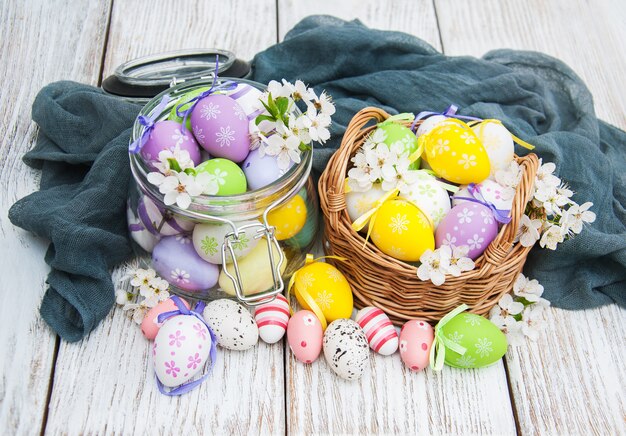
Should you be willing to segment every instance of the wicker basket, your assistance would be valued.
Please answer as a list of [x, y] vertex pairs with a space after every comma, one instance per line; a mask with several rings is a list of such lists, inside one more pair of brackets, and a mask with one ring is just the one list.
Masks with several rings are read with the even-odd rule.
[[531, 190], [539, 162], [535, 154], [516, 158], [523, 171], [522, 179], [517, 189], [511, 213], [512, 221], [503, 226], [495, 239], [475, 262], [476, 268], [457, 277], [447, 276], [445, 284], [438, 286], [421, 280], [416, 276], [417, 268], [385, 254], [369, 241], [364, 248], [364, 237], [352, 229], [346, 209], [344, 186], [345, 177], [350, 166], [350, 159], [362, 144], [367, 134], [376, 127], [373, 122], [382, 122], [390, 115], [378, 108], [365, 108], [355, 115], [348, 126], [339, 149], [331, 158], [319, 181], [320, 202], [325, 221], [325, 247], [327, 254], [344, 257], [349, 260], [343, 262], [331, 261], [346, 277], [352, 286], [356, 307], [375, 306], [385, 311], [397, 326], [410, 319], [421, 318], [434, 323], [462, 303], [469, 305], [471, 312], [485, 316], [503, 294], [510, 291], [517, 276], [521, 271], [531, 247], [524, 247], [513, 243], [520, 219], [532, 194]]

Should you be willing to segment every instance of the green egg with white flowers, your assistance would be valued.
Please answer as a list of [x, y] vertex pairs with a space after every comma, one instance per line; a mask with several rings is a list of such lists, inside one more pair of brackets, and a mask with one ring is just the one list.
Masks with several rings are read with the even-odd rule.
[[[418, 141], [416, 135], [407, 127], [394, 121], [388, 121], [380, 124], [371, 137], [376, 142], [383, 142], [390, 148], [395, 144], [401, 145], [400, 146], [401, 153], [405, 153], [409, 156], [418, 149]], [[420, 159], [419, 158], [409, 165], [411, 169], [419, 169], [420, 163]]]
[[200, 173], [204, 172], [210, 175], [212, 180], [216, 182], [218, 186], [218, 191], [216, 195], [221, 196], [235, 195], [245, 193], [247, 188], [247, 183], [244, 172], [237, 164], [227, 159], [221, 158], [215, 158], [204, 162], [196, 167], [196, 171]]

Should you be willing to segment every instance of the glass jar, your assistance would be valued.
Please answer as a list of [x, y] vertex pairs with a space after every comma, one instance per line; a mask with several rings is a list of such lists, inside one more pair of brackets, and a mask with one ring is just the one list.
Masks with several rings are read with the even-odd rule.
[[[262, 300], [282, 292], [288, 279], [303, 262], [316, 240], [319, 218], [317, 193], [310, 175], [312, 164], [312, 150], [302, 152], [300, 163], [291, 167], [284, 175], [267, 186], [238, 195], [194, 197], [190, 206], [186, 210], [174, 205], [166, 206], [158, 187], [149, 182], [147, 176], [151, 170], [140, 154], [130, 153], [130, 164], [133, 176], [129, 191], [127, 213], [129, 230], [135, 249], [145, 266], [152, 266], [162, 278], [168, 281], [172, 292], [186, 297], [208, 300], [233, 297], [249, 305], [256, 305]], [[174, 106], [182, 103], [178, 98], [192, 91], [212, 85], [211, 77], [178, 84], [157, 95], [144, 106], [139, 114], [159, 121], [167, 119]], [[222, 230], [219, 244], [203, 246], [219, 257], [218, 264], [207, 262], [198, 255], [199, 243], [193, 235], [195, 227], [200, 224], [211, 224]], [[290, 234], [278, 235], [275, 227], [268, 223], [269, 213], [288, 219], [297, 218]], [[218, 85], [228, 81], [247, 84], [260, 90], [264, 89], [263, 85], [242, 79], [218, 78]], [[143, 134], [145, 128], [137, 120], [132, 128], [131, 143]], [[159, 113], [154, 113], [165, 95], [171, 98], [169, 102]], [[219, 279], [214, 285], [206, 286], [201, 284], [214, 281], [205, 279], [216, 274], [216, 266]], [[238, 255], [236, 249], [245, 246], [247, 253]]]

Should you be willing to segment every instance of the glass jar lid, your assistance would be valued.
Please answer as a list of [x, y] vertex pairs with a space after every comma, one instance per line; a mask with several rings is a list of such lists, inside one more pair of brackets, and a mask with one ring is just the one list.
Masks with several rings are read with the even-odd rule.
[[215, 72], [217, 59], [219, 63], [218, 75], [222, 77], [244, 78], [251, 72], [249, 63], [236, 58], [235, 54], [229, 51], [220, 49], [187, 49], [145, 56], [127, 62], [117, 67], [113, 74], [105, 79], [102, 84], [103, 90], [110, 94], [130, 98], [151, 98], [173, 85], [193, 79], [210, 78]]

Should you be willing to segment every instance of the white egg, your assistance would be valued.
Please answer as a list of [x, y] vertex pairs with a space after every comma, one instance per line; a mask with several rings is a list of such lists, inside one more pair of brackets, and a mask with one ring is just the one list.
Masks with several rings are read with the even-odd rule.
[[[222, 264], [222, 247], [224, 243], [224, 239], [227, 234], [232, 232], [232, 228], [229, 224], [214, 223], [216, 224], [203, 223], [195, 225], [192, 238], [194, 247], [199, 256], [206, 261], [215, 264]], [[252, 227], [246, 229], [238, 235], [239, 241], [231, 243], [237, 258], [247, 255], [257, 244], [259, 240], [254, 238], [259, 227]], [[235, 223], [240, 227], [249, 224], [258, 224], [258, 221], [244, 221]], [[230, 256], [227, 249], [228, 260]]]
[[211, 348], [211, 337], [204, 323], [194, 316], [188, 315], [177, 315], [166, 320], [157, 333], [153, 346], [154, 368], [158, 378], [164, 386], [169, 387], [179, 386], [192, 378], [203, 369]]
[[249, 311], [242, 305], [234, 301], [226, 299], [220, 299], [210, 302], [205, 308], [203, 314], [205, 320], [217, 337], [219, 345], [224, 348], [234, 350], [246, 350], [254, 346], [258, 341], [259, 333], [257, 325]]
[[355, 321], [347, 319], [338, 319], [329, 324], [324, 334], [323, 341], [323, 349], [325, 358], [328, 363], [336, 374], [345, 379], [350, 380], [354, 380], [360, 378], [369, 362], [369, 346], [365, 334], [361, 328]]
[[[512, 188], [502, 186], [496, 182], [488, 178], [476, 186], [483, 198], [488, 202], [494, 205], [497, 209], [507, 211], [511, 210], [515, 192]], [[465, 184], [454, 195], [452, 199], [453, 206], [469, 200], [461, 200], [459, 197], [472, 198], [476, 197], [469, 192], [468, 188]]]
[[363, 192], [352, 191], [347, 193], [345, 198], [347, 211], [351, 221], [351, 223], [371, 209], [372, 209], [378, 199], [387, 193], [381, 188], [380, 184], [375, 184], [370, 190]]
[[514, 144], [513, 139], [509, 131], [501, 123], [487, 122], [483, 122], [471, 127], [481, 141], [488, 155], [491, 167], [491, 175], [494, 176], [498, 170], [505, 169], [514, 158]]
[[411, 187], [409, 192], [403, 196], [419, 207], [432, 221], [435, 229], [451, 208], [450, 198], [447, 190], [439, 183], [435, 177], [424, 172], [420, 172], [419, 179]]
[[416, 132], [416, 136], [419, 137], [429, 132], [439, 123], [447, 119], [444, 115], [433, 115], [423, 120], [423, 121], [418, 128]]
[[144, 195], [139, 200], [137, 208], [137, 214], [144, 226], [152, 232], [165, 236], [176, 235], [189, 232], [193, 229], [195, 223], [179, 216], [173, 216], [166, 211], [165, 206], [158, 206], [149, 196]]
[[135, 217], [129, 206], [127, 209], [127, 218], [128, 228], [131, 238], [144, 250], [150, 254], [159, 240], [159, 236], [149, 232], [139, 218]]

